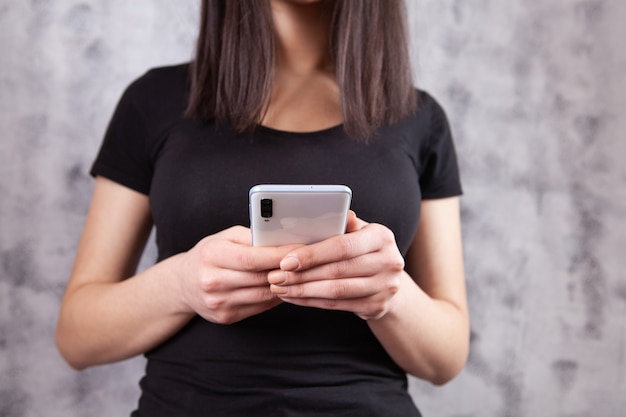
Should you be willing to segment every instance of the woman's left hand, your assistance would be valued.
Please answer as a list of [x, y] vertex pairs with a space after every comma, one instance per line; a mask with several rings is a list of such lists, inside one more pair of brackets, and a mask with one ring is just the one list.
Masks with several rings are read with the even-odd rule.
[[383, 318], [392, 307], [394, 296], [398, 291], [404, 267], [404, 260], [397, 247], [394, 236], [390, 229], [378, 224], [370, 224], [360, 219], [351, 210], [347, 224], [347, 233], [321, 242], [299, 248], [289, 253], [282, 259], [279, 270], [271, 271], [268, 276], [271, 291], [284, 301], [297, 305], [337, 310], [350, 311], [366, 320]]

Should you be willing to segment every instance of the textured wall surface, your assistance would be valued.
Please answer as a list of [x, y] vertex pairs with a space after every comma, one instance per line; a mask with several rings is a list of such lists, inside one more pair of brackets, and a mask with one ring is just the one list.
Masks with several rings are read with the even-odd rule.
[[[447, 110], [454, 129], [464, 180], [463, 217], [469, 297], [472, 316], [472, 349], [468, 365], [457, 379], [441, 388], [412, 379], [411, 392], [425, 415], [447, 417], [494, 416], [609, 417], [626, 416], [626, 119], [626, 3], [622, 0], [408, 0], [417, 82], [438, 98]], [[56, 315], [88, 203], [92, 182], [87, 173], [115, 104], [126, 84], [151, 66], [182, 62], [191, 56], [196, 29], [197, 0], [134, 0], [0, 0], [0, 416], [126, 416], [135, 405], [143, 362], [141, 358], [78, 373], [68, 369], [55, 350], [53, 337]], [[143, 265], [155, 256], [150, 246]]]

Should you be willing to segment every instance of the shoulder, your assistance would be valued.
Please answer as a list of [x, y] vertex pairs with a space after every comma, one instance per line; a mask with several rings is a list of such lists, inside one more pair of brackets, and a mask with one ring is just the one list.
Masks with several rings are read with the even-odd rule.
[[411, 142], [411, 146], [414, 147], [417, 141], [418, 148], [428, 145], [430, 136], [438, 130], [447, 125], [447, 118], [445, 112], [439, 103], [429, 92], [419, 89], [415, 89], [416, 105], [415, 110], [396, 123], [388, 126], [383, 130], [386, 134], [393, 133], [400, 133], [407, 140]]
[[188, 99], [188, 64], [182, 64], [171, 66], [153, 68], [147, 71], [129, 84], [125, 90], [118, 104], [116, 112], [124, 115], [128, 118], [137, 118], [144, 124], [146, 129], [151, 131], [160, 130], [165, 126], [169, 125], [183, 116], [187, 107]]
[[433, 145], [433, 141], [437, 141], [437, 138], [444, 138], [450, 134], [450, 128], [448, 118], [444, 109], [437, 99], [428, 92], [424, 90], [416, 89], [417, 104], [414, 112], [401, 122], [404, 128], [411, 132], [410, 137], [413, 142], [417, 141], [417, 146], [423, 150]]
[[130, 83], [126, 89], [124, 95], [133, 102], [144, 104], [158, 102], [165, 102], [181, 104], [186, 102], [188, 94], [188, 73], [189, 63], [169, 66], [157, 67], [150, 69]]
[[145, 84], [152, 85], [157, 84], [165, 86], [174, 86], [186, 85], [189, 71], [189, 63], [151, 68], [135, 81], [139, 84]]
[[445, 111], [439, 101], [428, 92], [424, 90], [417, 89], [416, 92], [417, 100], [417, 104], [415, 116], [419, 118], [423, 118], [430, 123], [439, 122], [446, 119]]

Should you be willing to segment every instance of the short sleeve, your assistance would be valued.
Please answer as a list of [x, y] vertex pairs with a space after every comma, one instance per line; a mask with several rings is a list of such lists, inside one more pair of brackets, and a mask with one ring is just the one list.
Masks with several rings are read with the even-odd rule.
[[458, 164], [456, 153], [449, 124], [445, 113], [441, 106], [432, 98], [427, 95], [422, 102], [423, 110], [429, 114], [430, 123], [427, 146], [422, 155], [420, 178], [420, 185], [423, 199], [433, 199], [457, 196], [462, 194], [462, 189]]
[[138, 103], [141, 98], [140, 90], [137, 81], [128, 86], [117, 105], [105, 134], [100, 150], [92, 166], [90, 173], [94, 176], [103, 176], [139, 192], [147, 195], [150, 189], [152, 174], [152, 165], [150, 161], [150, 153], [147, 145], [149, 133], [147, 127], [146, 119]]

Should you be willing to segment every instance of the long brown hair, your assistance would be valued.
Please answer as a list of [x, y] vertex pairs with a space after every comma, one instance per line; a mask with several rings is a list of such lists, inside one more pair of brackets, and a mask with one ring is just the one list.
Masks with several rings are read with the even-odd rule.
[[[352, 138], [363, 139], [371, 138], [378, 127], [398, 121], [413, 111], [417, 104], [411, 74], [404, 4], [403, 0], [325, 0], [326, 5], [332, 14], [331, 33], [331, 50], [339, 86], [344, 129]], [[196, 49], [196, 56], [190, 67], [191, 93], [187, 114], [206, 120], [215, 118], [218, 123], [227, 123], [240, 132], [253, 130], [261, 119], [271, 92], [275, 61], [274, 31], [269, 0], [202, 0], [200, 28]]]

